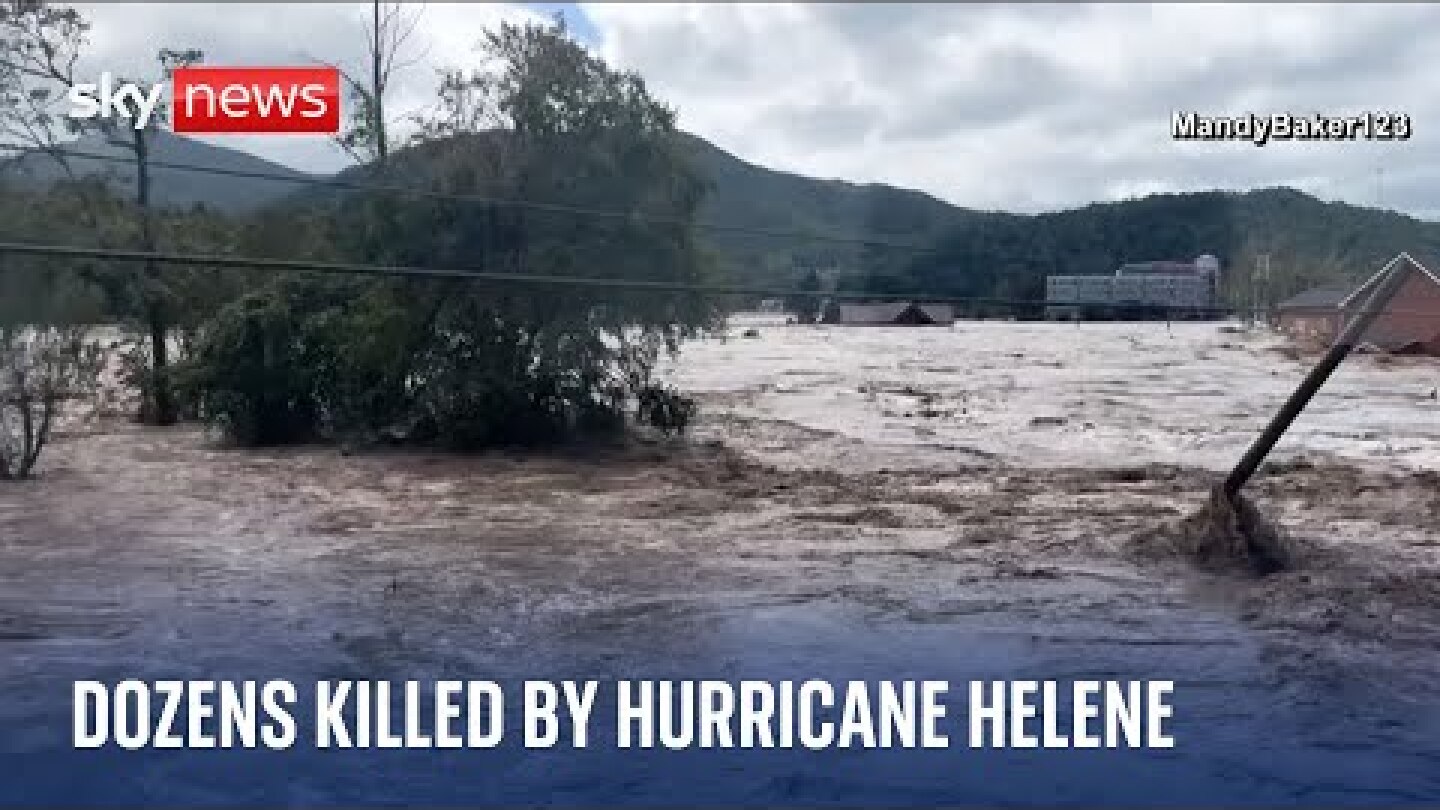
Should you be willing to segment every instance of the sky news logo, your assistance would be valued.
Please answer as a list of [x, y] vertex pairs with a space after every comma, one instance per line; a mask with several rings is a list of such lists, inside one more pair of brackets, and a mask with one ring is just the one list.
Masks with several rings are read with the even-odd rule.
[[[183, 134], [338, 134], [340, 123], [340, 89], [339, 70], [331, 67], [231, 67], [205, 66], [175, 69], [172, 76], [169, 104], [172, 131]], [[166, 88], [163, 82], [147, 88], [135, 83], [118, 81], [110, 72], [104, 72], [97, 83], [76, 84], [69, 92], [70, 117], [82, 120], [127, 119], [136, 130], [149, 126], [160, 106]]]

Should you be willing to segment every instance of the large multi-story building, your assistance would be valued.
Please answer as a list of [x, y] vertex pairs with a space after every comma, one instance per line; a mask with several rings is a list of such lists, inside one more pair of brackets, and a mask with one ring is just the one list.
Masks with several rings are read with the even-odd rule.
[[1098, 317], [1203, 317], [1212, 313], [1217, 298], [1220, 264], [1214, 256], [1204, 255], [1191, 262], [1164, 261], [1126, 263], [1113, 275], [1060, 275], [1047, 277], [1047, 317]]

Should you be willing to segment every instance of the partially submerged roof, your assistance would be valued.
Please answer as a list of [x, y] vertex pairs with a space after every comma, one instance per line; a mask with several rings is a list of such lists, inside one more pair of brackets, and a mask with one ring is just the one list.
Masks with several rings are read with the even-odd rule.
[[937, 324], [950, 324], [955, 320], [955, 313], [953, 305], [941, 303], [926, 303], [922, 302], [915, 305], [919, 310], [932, 321]]
[[947, 325], [954, 322], [954, 309], [950, 305], [925, 302], [891, 302], [887, 303], [855, 304], [839, 304], [839, 322], [847, 324], [873, 324], [877, 325], [896, 324], [912, 325], [917, 324], [934, 324]]
[[862, 304], [844, 303], [839, 306], [841, 322], [853, 324], [885, 324], [892, 323], [909, 305], [903, 302], [896, 303]]
[[1278, 304], [1277, 309], [1314, 308], [1338, 308], [1344, 300], [1351, 295], [1352, 289], [1347, 287], [1316, 287], [1302, 292]]

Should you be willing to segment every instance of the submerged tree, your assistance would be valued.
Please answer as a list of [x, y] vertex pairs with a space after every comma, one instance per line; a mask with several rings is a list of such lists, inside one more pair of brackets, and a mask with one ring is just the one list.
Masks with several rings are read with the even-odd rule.
[[21, 328], [0, 324], [0, 481], [26, 478], [32, 473], [66, 404], [94, 394], [102, 361], [101, 351], [86, 339], [82, 328]]
[[[179, 419], [179, 410], [172, 388], [170, 354], [175, 325], [180, 318], [175, 287], [180, 274], [168, 269], [164, 275], [154, 262], [146, 260], [139, 276], [132, 276], [125, 285], [137, 294], [129, 310], [140, 322], [148, 339], [146, 360], [137, 377], [142, 393], [141, 420], [149, 424], [170, 425]], [[141, 122], [138, 110], [128, 109], [123, 113], [118, 124], [105, 126], [103, 130], [108, 141], [129, 151], [134, 161], [135, 212], [140, 250], [153, 253], [158, 247], [156, 214], [153, 204], [152, 154], [157, 133], [166, 112], [158, 106], [150, 120]], [[157, 58], [163, 79], [169, 79], [175, 70], [195, 64], [203, 57], [196, 49], [167, 49], [159, 50]], [[155, 82], [135, 82], [147, 95], [153, 91]]]

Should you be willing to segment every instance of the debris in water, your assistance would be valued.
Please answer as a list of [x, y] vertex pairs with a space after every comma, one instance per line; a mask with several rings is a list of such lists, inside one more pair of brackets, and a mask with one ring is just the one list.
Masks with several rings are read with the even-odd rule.
[[1177, 550], [1206, 567], [1225, 568], [1242, 565], [1261, 576], [1287, 569], [1292, 561], [1291, 544], [1281, 528], [1269, 521], [1256, 506], [1241, 494], [1232, 499], [1225, 494], [1223, 487], [1215, 487], [1203, 508], [1180, 523], [1173, 532]]

